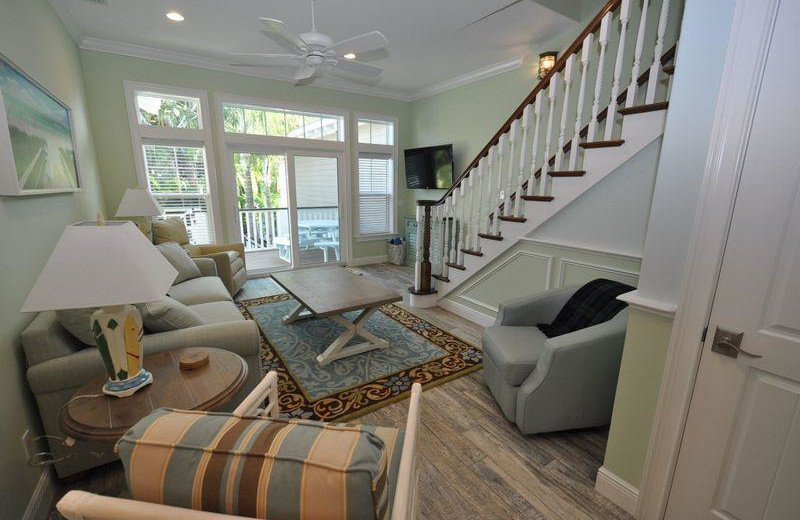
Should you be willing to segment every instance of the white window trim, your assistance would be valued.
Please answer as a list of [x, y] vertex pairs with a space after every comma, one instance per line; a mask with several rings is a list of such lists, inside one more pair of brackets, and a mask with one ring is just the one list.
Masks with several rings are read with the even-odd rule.
[[[355, 166], [353, 174], [353, 187], [352, 192], [354, 213], [353, 224], [356, 242], [363, 242], [387, 239], [397, 235], [399, 210], [398, 157], [398, 118], [379, 114], [359, 112], [354, 112], [349, 133], [352, 137], [354, 152], [353, 157]], [[359, 193], [358, 178], [358, 160], [362, 152], [391, 155], [392, 161], [392, 188], [391, 201], [392, 207], [390, 228], [389, 232], [366, 234], [361, 232], [359, 226], [359, 212], [358, 197]], [[358, 119], [365, 119], [373, 121], [389, 123], [393, 124], [393, 144], [389, 145], [358, 143]]]
[[[123, 82], [133, 147], [134, 159], [139, 187], [144, 188], [148, 187], [143, 148], [143, 144], [154, 143], [169, 145], [201, 145], [205, 148], [206, 172], [208, 178], [209, 204], [208, 208], [213, 242], [218, 241], [224, 236], [217, 206], [219, 195], [217, 184], [213, 134], [211, 128], [210, 106], [207, 92], [203, 90], [190, 89], [161, 85], [127, 81]], [[181, 129], [143, 125], [139, 123], [136, 108], [135, 93], [141, 91], [150, 92], [167, 95], [196, 98], [200, 100], [201, 129]]]

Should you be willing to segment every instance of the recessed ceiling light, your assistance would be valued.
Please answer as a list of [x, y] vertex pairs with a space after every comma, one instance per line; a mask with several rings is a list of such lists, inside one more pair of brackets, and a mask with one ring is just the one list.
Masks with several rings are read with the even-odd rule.
[[348, 53], [343, 55], [344, 58], [351, 60], [355, 59], [357, 57], [356, 54], [352, 53]]
[[184, 21], [184, 16], [179, 12], [175, 11], [171, 11], [166, 13], [166, 17], [170, 20], [172, 21], [179, 22]]

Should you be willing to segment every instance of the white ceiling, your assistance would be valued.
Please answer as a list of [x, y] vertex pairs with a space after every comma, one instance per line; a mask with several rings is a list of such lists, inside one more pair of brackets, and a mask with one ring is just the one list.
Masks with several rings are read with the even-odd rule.
[[[471, 22], [508, 4], [514, 0], [317, 0], [317, 30], [338, 40], [376, 29], [385, 34], [390, 43], [388, 50], [362, 54], [358, 59], [382, 67], [385, 71], [376, 83], [323, 78], [317, 84], [345, 90], [361, 91], [401, 98], [413, 98], [447, 84], [456, 78], [483, 70], [507, 70], [535, 46], [576, 27], [575, 14], [580, 0], [539, 1], [563, 6], [561, 14], [532, 0], [524, 1], [466, 29], [461, 29]], [[282, 48], [261, 34], [260, 16], [281, 19], [297, 32], [310, 31], [310, 6], [305, 0], [50, 0], [59, 16], [78, 43], [84, 47], [224, 68], [230, 63], [229, 52], [285, 52]], [[280, 79], [290, 77], [290, 71], [276, 68], [246, 72]], [[166, 20], [164, 12], [176, 9], [184, 14], [185, 21], [178, 24]]]

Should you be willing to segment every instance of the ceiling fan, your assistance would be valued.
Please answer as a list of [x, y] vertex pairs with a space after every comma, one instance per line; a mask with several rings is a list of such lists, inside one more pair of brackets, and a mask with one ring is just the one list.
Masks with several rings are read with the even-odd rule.
[[353, 60], [356, 54], [387, 47], [389, 43], [385, 36], [379, 31], [373, 31], [336, 42], [326, 35], [316, 31], [315, 0], [310, 0], [312, 29], [308, 32], [298, 34], [292, 30], [282, 21], [269, 18], [259, 18], [266, 27], [261, 32], [274, 41], [291, 52], [291, 54], [273, 54], [252, 52], [230, 53], [231, 56], [256, 59], [258, 63], [233, 63], [232, 66], [253, 67], [264, 67], [281, 66], [298, 67], [294, 77], [295, 82], [310, 82], [329, 70], [371, 78], [376, 78], [383, 72], [382, 68]]

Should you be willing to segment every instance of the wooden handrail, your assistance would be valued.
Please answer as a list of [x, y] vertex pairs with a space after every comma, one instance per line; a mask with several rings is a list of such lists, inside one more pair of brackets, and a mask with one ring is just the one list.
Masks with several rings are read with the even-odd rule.
[[434, 205], [442, 204], [449, 195], [459, 186], [462, 181], [468, 177], [471, 170], [478, 166], [479, 161], [488, 154], [489, 149], [499, 141], [500, 136], [509, 130], [513, 122], [521, 117], [525, 107], [534, 102], [537, 94], [548, 87], [551, 78], [555, 73], [563, 70], [569, 57], [581, 50], [585, 37], [598, 30], [604, 16], [618, 8], [622, 0], [609, 0], [604, 6], [560, 56], [554, 66], [546, 76], [539, 81], [529, 95], [524, 99], [513, 113], [453, 183], [441, 198], [436, 201]]

